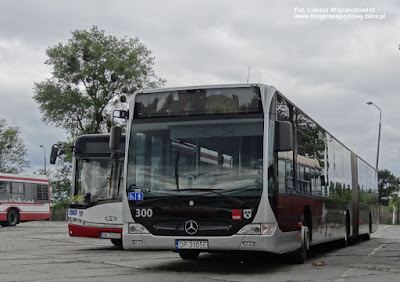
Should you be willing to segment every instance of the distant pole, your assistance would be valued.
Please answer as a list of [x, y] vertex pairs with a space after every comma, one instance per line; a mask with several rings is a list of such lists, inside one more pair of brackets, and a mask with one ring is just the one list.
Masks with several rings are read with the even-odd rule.
[[44, 174], [46, 175], [47, 174], [46, 171], [46, 151], [44, 146], [42, 145], [40, 145], [41, 149], [42, 147], [44, 151]]
[[368, 105], [372, 105], [376, 107], [379, 111], [380, 112], [379, 121], [378, 138], [377, 150], [376, 165], [376, 169], [378, 172], [379, 156], [380, 144], [381, 128], [381, 122], [382, 110], [376, 105], [372, 102], [368, 101], [370, 102], [367, 102]]
[[247, 83], [249, 83], [250, 67], [250, 65], [248, 69]]

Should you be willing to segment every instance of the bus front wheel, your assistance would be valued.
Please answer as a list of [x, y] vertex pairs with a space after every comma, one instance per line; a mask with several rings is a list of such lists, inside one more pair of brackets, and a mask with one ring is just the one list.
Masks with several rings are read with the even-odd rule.
[[118, 247], [122, 247], [122, 239], [111, 239], [111, 241], [114, 245]]
[[196, 260], [198, 257], [200, 253], [199, 251], [190, 251], [184, 250], [186, 251], [179, 251], [179, 253], [180, 257], [184, 260]]
[[14, 226], [18, 224], [19, 222], [19, 214], [17, 210], [13, 209], [12, 209], [8, 211], [7, 216], [7, 222], [6, 222], [8, 226]]
[[309, 250], [310, 246], [310, 231], [308, 227], [308, 226], [303, 225], [301, 228], [301, 247], [292, 254], [293, 263], [302, 264], [305, 262], [307, 255], [307, 251]]

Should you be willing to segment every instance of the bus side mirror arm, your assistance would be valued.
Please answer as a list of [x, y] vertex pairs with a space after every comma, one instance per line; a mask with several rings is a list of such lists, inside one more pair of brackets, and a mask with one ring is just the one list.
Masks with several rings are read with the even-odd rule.
[[280, 152], [285, 151], [290, 151], [294, 149], [293, 142], [293, 134], [292, 125], [290, 122], [284, 121], [276, 121], [275, 131], [276, 139], [276, 151]]

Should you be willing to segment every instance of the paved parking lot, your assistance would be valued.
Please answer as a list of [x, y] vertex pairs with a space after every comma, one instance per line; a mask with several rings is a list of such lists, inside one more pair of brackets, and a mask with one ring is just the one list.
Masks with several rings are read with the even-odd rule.
[[273, 256], [261, 254], [202, 254], [198, 261], [183, 261], [177, 254], [167, 251], [143, 251], [139, 252], [125, 251], [113, 246], [109, 240], [69, 237], [67, 233], [67, 224], [63, 222], [46, 222], [21, 223], [15, 227], [0, 227], [0, 281], [337, 281], [400, 281], [400, 226], [380, 226], [379, 232], [374, 233], [370, 241], [362, 241], [346, 248], [339, 248], [332, 244], [319, 246], [312, 249], [309, 259], [302, 265], [290, 264], [285, 256]]

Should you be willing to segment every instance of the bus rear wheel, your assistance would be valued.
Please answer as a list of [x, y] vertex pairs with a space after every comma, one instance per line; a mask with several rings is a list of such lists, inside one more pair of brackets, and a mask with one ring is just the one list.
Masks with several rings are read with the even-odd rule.
[[196, 260], [198, 257], [200, 253], [199, 251], [190, 251], [184, 250], [186, 251], [179, 251], [179, 253], [180, 257], [184, 260]]
[[363, 235], [362, 239], [367, 241], [371, 239], [370, 238], [372, 231], [372, 217], [370, 212], [369, 216], [368, 229], [368, 233]]
[[7, 215], [7, 219], [6, 224], [9, 226], [14, 226], [18, 224], [19, 222], [19, 214], [17, 210], [13, 209], [12, 209], [8, 211]]

